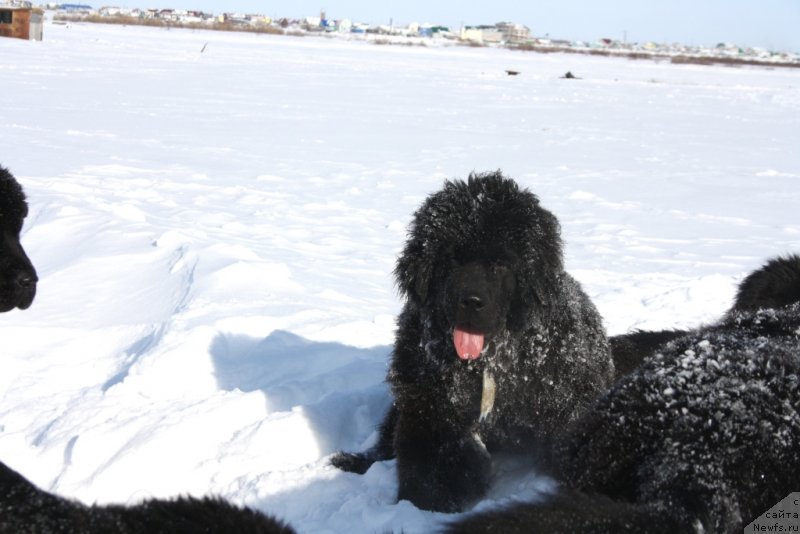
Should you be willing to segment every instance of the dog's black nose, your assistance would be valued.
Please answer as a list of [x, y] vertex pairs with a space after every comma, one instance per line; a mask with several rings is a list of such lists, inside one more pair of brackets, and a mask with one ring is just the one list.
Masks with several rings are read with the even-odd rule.
[[469, 310], [476, 311], [480, 311], [485, 305], [484, 301], [479, 296], [475, 295], [471, 295], [461, 299], [460, 303], [461, 307]]
[[24, 289], [29, 289], [35, 286], [38, 280], [37, 276], [32, 273], [21, 273], [17, 276], [16, 280], [16, 284]]

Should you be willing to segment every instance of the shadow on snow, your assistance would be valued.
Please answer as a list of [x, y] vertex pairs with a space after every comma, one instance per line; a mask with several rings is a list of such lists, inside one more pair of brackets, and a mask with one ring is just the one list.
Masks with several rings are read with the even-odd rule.
[[351, 449], [363, 447], [365, 439], [372, 434], [387, 410], [390, 402], [388, 388], [384, 382], [391, 346], [379, 346], [365, 349], [334, 342], [315, 342], [286, 331], [276, 330], [263, 340], [241, 335], [220, 334], [214, 339], [210, 350], [219, 387], [224, 390], [249, 392], [260, 391], [264, 394], [269, 413], [284, 412], [301, 409], [316, 436], [320, 452], [324, 455], [341, 448]]

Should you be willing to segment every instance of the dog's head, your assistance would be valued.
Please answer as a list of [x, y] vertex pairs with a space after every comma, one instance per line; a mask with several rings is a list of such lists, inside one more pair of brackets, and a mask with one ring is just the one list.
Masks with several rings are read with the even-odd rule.
[[468, 181], [447, 181], [442, 190], [429, 196], [413, 217], [405, 247], [399, 258], [395, 272], [398, 287], [403, 295], [416, 306], [427, 311], [440, 330], [451, 334], [457, 355], [464, 360], [478, 358], [486, 340], [503, 332], [519, 330], [529, 322], [532, 314], [547, 312], [552, 300], [552, 293], [563, 270], [559, 224], [555, 217], [540, 206], [536, 196], [497, 172], [470, 176]]
[[519, 308], [519, 302], [516, 296], [516, 278], [512, 264], [499, 259], [483, 260], [477, 259], [462, 263], [455, 260], [445, 279], [443, 290], [437, 303], [438, 317], [442, 327], [448, 331], [452, 330], [453, 345], [459, 358], [466, 360], [476, 359], [480, 356], [487, 338], [495, 337], [508, 328], [511, 321], [512, 307]]
[[20, 234], [24, 220], [28, 212], [28, 208], [23, 190], [8, 170], [0, 166], [0, 312], [5, 312], [15, 308], [25, 309], [29, 307], [33, 301], [35, 295], [38, 278], [35, 270], [24, 250], [20, 242]]
[[761, 309], [784, 307], [800, 301], [800, 255], [794, 254], [769, 260], [763, 267], [754, 271], [740, 282], [735, 301], [730, 313], [745, 311], [757, 311]]

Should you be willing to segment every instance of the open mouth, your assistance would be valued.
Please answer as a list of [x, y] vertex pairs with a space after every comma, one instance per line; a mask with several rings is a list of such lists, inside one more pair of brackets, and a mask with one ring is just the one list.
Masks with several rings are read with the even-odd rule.
[[466, 361], [478, 359], [484, 347], [484, 334], [477, 331], [466, 325], [456, 325], [453, 331], [453, 340], [456, 351], [459, 358]]

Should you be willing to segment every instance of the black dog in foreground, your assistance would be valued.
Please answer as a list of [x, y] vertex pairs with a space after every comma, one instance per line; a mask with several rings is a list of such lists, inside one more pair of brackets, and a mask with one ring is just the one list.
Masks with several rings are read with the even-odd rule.
[[291, 528], [259, 512], [235, 506], [221, 499], [184, 497], [171, 500], [152, 499], [133, 506], [112, 505], [104, 506], [88, 506], [43, 491], [0, 462], [0, 534], [48, 534], [65, 533], [96, 534], [195, 534], [199, 533], [228, 534], [232, 533], [253, 534], [290, 534], [294, 532]]
[[[259, 512], [235, 506], [221, 499], [182, 497], [172, 500], [151, 499], [134, 506], [88, 506], [43, 491], [0, 461], [0, 534], [221, 534], [290, 534], [294, 532], [291, 528]], [[0, 166], [0, 313], [16, 308], [27, 309], [34, 299], [37, 277], [34, 269], [19, 242], [19, 235], [28, 209], [22, 188], [7, 170]]]
[[576, 423], [557, 449], [564, 489], [538, 503], [515, 505], [508, 509], [471, 516], [448, 527], [451, 533], [596, 532], [694, 532], [737, 533], [761, 514], [797, 489], [800, 478], [800, 257], [777, 258], [747, 277], [740, 285], [735, 305], [718, 324], [693, 330], [663, 346], [630, 375], [623, 378]]
[[446, 182], [443, 189], [427, 198], [415, 215], [395, 271], [398, 286], [406, 301], [398, 327], [388, 379], [396, 402], [380, 428], [379, 444], [362, 454], [338, 453], [331, 463], [345, 470], [363, 473], [372, 462], [396, 456], [399, 482], [398, 499], [408, 499], [419, 508], [452, 512], [462, 510], [485, 494], [492, 476], [491, 452], [501, 449], [546, 450], [549, 440], [578, 416], [610, 385], [614, 372], [600, 315], [576, 281], [564, 270], [559, 225], [554, 215], [540, 206], [538, 198], [498, 172], [472, 176], [466, 181]]
[[28, 213], [28, 208], [22, 188], [8, 170], [0, 166], [0, 312], [5, 312], [16, 308], [27, 309], [34, 300], [38, 278], [35, 270], [24, 250], [20, 242], [20, 234], [24, 220]]

